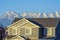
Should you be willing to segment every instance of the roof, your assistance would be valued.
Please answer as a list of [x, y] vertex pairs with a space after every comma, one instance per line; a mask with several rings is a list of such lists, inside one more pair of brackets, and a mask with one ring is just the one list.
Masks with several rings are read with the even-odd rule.
[[[35, 24], [39, 26], [51, 27], [56, 27], [58, 23], [59, 19], [60, 18], [26, 18], [26, 19]], [[18, 21], [19, 20], [23, 18], [15, 18], [14, 22]]]
[[[26, 19], [24, 18], [16, 22], [14, 22], [10, 25], [6, 27], [8, 28], [9, 27], [18, 27], [28, 22], [30, 22]], [[15, 20], [16, 20], [16, 19], [15, 18]]]

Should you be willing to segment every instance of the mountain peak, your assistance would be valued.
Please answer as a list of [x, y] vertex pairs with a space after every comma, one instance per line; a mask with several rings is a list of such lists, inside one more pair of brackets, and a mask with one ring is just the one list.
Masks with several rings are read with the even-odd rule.
[[7, 11], [4, 15], [4, 17], [9, 19], [12, 20], [15, 18], [19, 18], [19, 15], [16, 13], [12, 11]]
[[2, 16], [0, 16], [0, 23], [1, 23], [5, 26], [10, 25], [15, 18], [60, 18], [60, 12], [50, 13], [46, 14], [48, 13], [44, 13], [32, 12], [25, 12], [21, 14], [17, 14], [17, 13], [12, 11], [8, 11]]
[[13, 20], [15, 18], [60, 18], [60, 12], [50, 13], [49, 14], [45, 13], [32, 12], [25, 12], [21, 14], [17, 14], [17, 13], [12, 11], [8, 11], [1, 17], [0, 18], [7, 18], [11, 20]]
[[14, 16], [15, 12], [11, 11], [7, 11], [5, 14], [5, 15], [9, 15], [13, 14]]

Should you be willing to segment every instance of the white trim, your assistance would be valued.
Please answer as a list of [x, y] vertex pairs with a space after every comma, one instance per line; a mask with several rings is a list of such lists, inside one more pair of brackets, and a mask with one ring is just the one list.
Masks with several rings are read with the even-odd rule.
[[14, 31], [15, 29], [15, 33], [14, 34], [12, 30], [12, 35], [17, 35], [17, 29], [13, 28]]
[[[9, 28], [8, 31], [8, 35], [17, 35], [17, 29], [14, 28]], [[10, 29], [13, 30], [11, 32], [12, 34], [10, 34]], [[15, 34], [13, 34], [13, 31], [15, 29]]]
[[35, 26], [39, 28], [39, 26], [31, 22], [24, 18], [8, 26], [7, 27], [7, 28], [19, 22], [19, 21], [26, 20], [26, 22], [18, 26], [19, 27], [25, 24], [25, 23], [29, 23], [28, 22]]
[[21, 27], [23, 25], [27, 23], [27, 22], [24, 23], [16, 27], [17, 29], [17, 27]]
[[31, 22], [30, 21], [31, 24], [38, 28], [39, 28], [39, 26]]
[[39, 26], [27, 20], [26, 21], [39, 28]]
[[31, 22], [26, 19], [24, 20], [28, 21], [24, 23], [16, 27], [16, 28], [19, 27], [20, 27], [25, 24], [29, 22], [31, 24], [38, 28], [40, 27]]
[[21, 39], [25, 39], [20, 36], [18, 35], [10, 39], [14, 39], [15, 37], [19, 37]]
[[12, 24], [8, 26], [7, 27], [7, 28], [19, 22], [20, 21], [24, 20], [23, 19], [27, 20], [24, 18], [20, 20], [16, 22], [15, 22]]
[[11, 34], [10, 33], [10, 29], [12, 28], [9, 28], [8, 31], [8, 35], [13, 35], [12, 34], [12, 31]]

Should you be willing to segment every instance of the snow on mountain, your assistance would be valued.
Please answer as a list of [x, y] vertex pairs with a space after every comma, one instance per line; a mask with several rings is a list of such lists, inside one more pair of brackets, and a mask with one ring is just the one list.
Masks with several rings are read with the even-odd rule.
[[58, 12], [55, 13], [56, 17], [56, 18], [60, 18], [60, 13]]
[[25, 13], [27, 12], [25, 12], [21, 14], [23, 18], [40, 18], [41, 14], [41, 13], [29, 12]]
[[10, 11], [9, 11], [4, 14], [4, 18], [9, 18], [7, 19], [13, 20], [15, 18], [19, 18], [19, 15], [17, 13]]
[[48, 17], [47, 13], [42, 13], [41, 16], [41, 18], [48, 18]]
[[19, 14], [16, 13], [12, 11], [8, 11], [2, 16], [0, 16], [0, 24], [1, 22], [4, 26], [4, 27], [11, 24], [13, 22], [14, 18], [60, 18], [60, 12], [53, 13], [49, 13], [48, 15], [48, 13], [44, 13], [32, 12], [26, 12]]
[[27, 13], [25, 12], [19, 15], [23, 16], [21, 17], [24, 18], [60, 18], [60, 13], [48, 13], [50, 14], [46, 13], [41, 13], [31, 12]]
[[0, 23], [3, 24], [4, 27], [11, 24], [13, 22], [14, 18], [19, 18], [21, 16], [15, 13], [16, 12], [9, 11], [7, 12], [2, 16], [0, 18]]
[[51, 13], [47, 16], [49, 16], [49, 18], [55, 18], [55, 17], [53, 13]]
[[44, 13], [32, 12], [26, 12], [19, 14], [16, 13], [12, 11], [9, 11], [7, 12], [1, 17], [0, 18], [7, 18], [11, 20], [13, 20], [15, 18], [60, 18], [60, 13], [59, 12], [53, 13], [48, 13], [50, 14]]

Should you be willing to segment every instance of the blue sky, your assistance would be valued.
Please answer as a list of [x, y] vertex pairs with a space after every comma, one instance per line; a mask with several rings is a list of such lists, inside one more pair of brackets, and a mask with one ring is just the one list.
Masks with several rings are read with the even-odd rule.
[[50, 13], [48, 12], [53, 12], [60, 11], [60, 0], [0, 0], [0, 17], [2, 15], [7, 11], [13, 11], [18, 13], [27, 12], [41, 12], [41, 13], [45, 12]]

